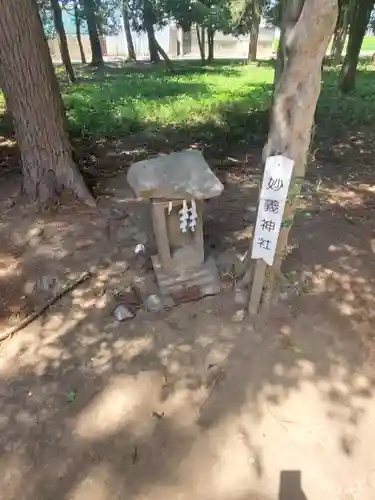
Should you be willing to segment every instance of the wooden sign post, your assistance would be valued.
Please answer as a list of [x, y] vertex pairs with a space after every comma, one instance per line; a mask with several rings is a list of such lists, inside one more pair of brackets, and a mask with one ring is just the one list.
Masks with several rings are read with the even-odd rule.
[[283, 219], [284, 210], [292, 175], [294, 162], [290, 159], [283, 156], [272, 156], [267, 158], [259, 200], [256, 225], [253, 239], [252, 254], [252, 259], [258, 259], [256, 266], [250, 295], [249, 310], [251, 314], [257, 313], [261, 299], [263, 286], [267, 267], [273, 265], [279, 235]]

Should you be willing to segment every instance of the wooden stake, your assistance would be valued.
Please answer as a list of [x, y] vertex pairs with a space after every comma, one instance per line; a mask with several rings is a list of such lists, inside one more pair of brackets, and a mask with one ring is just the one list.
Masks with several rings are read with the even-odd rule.
[[257, 314], [259, 309], [260, 304], [262, 295], [263, 287], [265, 280], [266, 275], [267, 265], [263, 260], [257, 260], [255, 268], [254, 277], [251, 288], [248, 310], [250, 314]]

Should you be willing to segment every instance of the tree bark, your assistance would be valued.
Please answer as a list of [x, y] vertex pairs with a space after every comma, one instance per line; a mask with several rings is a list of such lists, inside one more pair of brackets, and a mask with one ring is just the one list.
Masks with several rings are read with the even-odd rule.
[[155, 38], [155, 41], [156, 47], [158, 51], [164, 60], [169, 70], [173, 72], [174, 70], [172, 63], [167, 54]]
[[367, 28], [374, 3], [374, 0], [362, 0], [356, 2], [353, 8], [353, 13], [351, 19], [348, 44], [346, 54], [340, 75], [340, 81], [339, 86], [342, 92], [347, 93], [355, 89], [355, 79], [359, 56], [362, 44]]
[[122, 5], [122, 12], [124, 25], [124, 29], [126, 38], [128, 54], [128, 58], [127, 56], [128, 61], [136, 61], [136, 54], [132, 37], [130, 25], [129, 12], [128, 0], [123, 0]]
[[87, 24], [89, 36], [92, 55], [92, 60], [90, 64], [93, 66], [100, 66], [104, 64], [102, 50], [100, 41], [99, 37], [97, 21], [96, 16], [96, 7], [95, 0], [83, 0], [84, 12]]
[[211, 27], [207, 29], [208, 53], [208, 61], [209, 63], [213, 62], [214, 58], [214, 36], [215, 32], [212, 27]]
[[67, 39], [62, 17], [62, 13], [60, 5], [58, 0], [51, 0], [51, 4], [53, 15], [55, 28], [58, 35], [59, 40], [59, 44], [61, 55], [62, 61], [65, 67], [66, 71], [71, 83], [75, 83], [76, 80], [71, 60], [68, 46]]
[[144, 0], [143, 9], [143, 25], [146, 32], [147, 33], [149, 49], [150, 61], [154, 63], [160, 63], [160, 58], [154, 29], [155, 17], [152, 6], [148, 0]]
[[86, 58], [82, 41], [81, 32], [81, 20], [79, 11], [79, 7], [78, 0], [74, 0], [74, 14], [76, 33], [77, 42], [79, 47], [80, 55], [82, 64], [86, 64]]
[[[336, 65], [340, 64], [343, 51], [345, 43], [346, 36], [348, 31], [348, 23], [346, 22], [340, 26], [336, 28], [333, 39], [332, 43], [332, 47], [331, 54], [333, 64]], [[346, 17], [347, 20], [347, 16]]]
[[253, 17], [250, 32], [249, 50], [248, 55], [248, 62], [252, 62], [256, 61], [257, 57], [257, 49], [258, 43], [259, 29], [261, 17], [260, 7], [257, 1], [254, 5]]
[[331, 50], [331, 56], [333, 64], [336, 65], [340, 64], [342, 55], [349, 26], [350, 8], [350, 1], [346, 0], [339, 0], [339, 14], [338, 19], [334, 33]]
[[277, 58], [274, 77], [274, 87], [275, 89], [286, 64], [288, 55], [287, 47], [294, 28], [300, 16], [305, 0], [285, 0], [284, 7], [282, 11], [281, 28]]
[[148, 40], [149, 49], [150, 61], [154, 63], [159, 63], [160, 61], [159, 51], [158, 50], [157, 43], [154, 30], [153, 25], [147, 24], [146, 29]]
[[[289, 232], [292, 223], [301, 181], [305, 174], [305, 170], [311, 138], [311, 133], [317, 101], [320, 93], [321, 83], [321, 67], [337, 18], [337, 0], [306, 0], [300, 14], [295, 20], [294, 26], [288, 21], [284, 42], [285, 55], [287, 60], [276, 86], [268, 139], [263, 152], [264, 162], [269, 156], [282, 155], [294, 160], [294, 169], [289, 194], [284, 213], [284, 223], [279, 236], [274, 263], [267, 274], [264, 285], [266, 290], [266, 303], [270, 301], [276, 279], [280, 273], [282, 261], [286, 250]], [[263, 261], [256, 261], [256, 271], [266, 267]]]
[[200, 54], [202, 63], [203, 62], [205, 62], [205, 31], [204, 27], [200, 28], [200, 27], [197, 23], [196, 26], [197, 38]]
[[44, 37], [42, 24], [39, 17], [36, 4], [33, 0], [0, 0], [0, 69], [1, 85], [14, 122], [15, 135], [20, 149], [24, 179], [24, 190], [32, 199], [44, 202], [55, 199], [64, 189], [68, 189], [83, 201], [94, 207], [95, 203], [72, 159], [72, 151], [64, 127], [64, 115], [62, 101], [54, 71], [48, 45]]

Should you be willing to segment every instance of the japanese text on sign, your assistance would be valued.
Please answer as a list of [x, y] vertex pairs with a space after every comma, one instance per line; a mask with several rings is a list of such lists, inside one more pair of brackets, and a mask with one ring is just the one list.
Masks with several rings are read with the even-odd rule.
[[277, 243], [282, 221], [284, 209], [292, 173], [294, 162], [286, 157], [280, 156], [274, 156], [267, 159], [264, 172], [260, 197], [252, 250], [252, 258], [257, 259], [261, 258], [269, 265], [273, 264]]

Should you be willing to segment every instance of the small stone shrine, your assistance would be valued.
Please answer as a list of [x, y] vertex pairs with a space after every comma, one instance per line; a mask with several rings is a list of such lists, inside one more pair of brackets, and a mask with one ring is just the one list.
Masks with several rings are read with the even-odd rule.
[[210, 169], [202, 154], [196, 150], [188, 150], [133, 163], [128, 172], [127, 179], [138, 198], [151, 200], [152, 218], [156, 244], [158, 253], [151, 257], [161, 295], [168, 301], [179, 302], [186, 300], [193, 300], [203, 296], [215, 294], [220, 291], [220, 280], [214, 259], [210, 257], [205, 260], [204, 249], [202, 212], [204, 200], [220, 195], [223, 190], [223, 185]]

